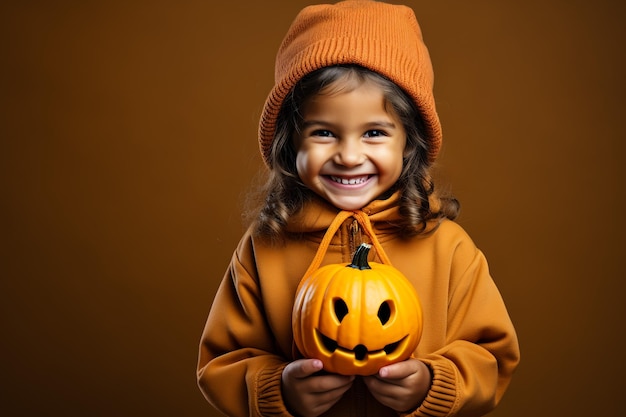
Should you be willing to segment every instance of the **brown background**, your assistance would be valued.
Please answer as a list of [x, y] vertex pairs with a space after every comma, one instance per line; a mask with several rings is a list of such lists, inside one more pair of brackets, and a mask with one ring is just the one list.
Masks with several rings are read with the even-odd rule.
[[[256, 128], [261, 105], [272, 84], [274, 53], [288, 25], [306, 1], [56, 1], [4, 1], [0, 7], [0, 190], [1, 194], [0, 253], [0, 414], [4, 416], [217, 416], [194, 385], [197, 343], [216, 288], [242, 230], [240, 215], [242, 198], [260, 164], [256, 141]], [[464, 206], [460, 222], [485, 252], [520, 335], [523, 360], [510, 389], [494, 416], [619, 415], [624, 376], [624, 194], [625, 110], [623, 1], [514, 1], [408, 1], [415, 8], [433, 57], [436, 76], [435, 92], [446, 139], [439, 166], [441, 179], [456, 193]]]

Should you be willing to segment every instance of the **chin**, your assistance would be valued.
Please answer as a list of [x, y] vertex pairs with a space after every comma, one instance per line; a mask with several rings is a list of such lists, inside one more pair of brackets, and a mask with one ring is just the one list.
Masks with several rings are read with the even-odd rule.
[[338, 208], [342, 210], [350, 211], [359, 210], [368, 205], [370, 201], [369, 200], [365, 202], [361, 201], [359, 202], [357, 201], [353, 202], [339, 201], [341, 202], [329, 200], [331, 203]]

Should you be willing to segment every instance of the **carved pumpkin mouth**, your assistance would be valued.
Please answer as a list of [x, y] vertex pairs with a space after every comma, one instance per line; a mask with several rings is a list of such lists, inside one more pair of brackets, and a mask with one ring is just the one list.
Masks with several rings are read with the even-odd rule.
[[398, 341], [388, 344], [384, 348], [377, 350], [369, 351], [365, 345], [361, 344], [357, 345], [354, 349], [350, 349], [340, 346], [337, 341], [330, 338], [321, 333], [319, 330], [316, 330], [316, 336], [326, 350], [331, 354], [337, 351], [353, 354], [357, 361], [363, 361], [367, 359], [368, 355], [378, 354], [383, 352], [387, 355], [393, 354], [400, 345], [406, 340], [406, 336]]

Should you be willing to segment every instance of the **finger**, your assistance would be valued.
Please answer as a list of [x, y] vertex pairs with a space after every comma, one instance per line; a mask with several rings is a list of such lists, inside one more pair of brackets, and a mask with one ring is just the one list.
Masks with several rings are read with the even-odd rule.
[[364, 381], [370, 392], [379, 396], [391, 396], [398, 389], [396, 385], [388, 380], [383, 379], [376, 375], [372, 376], [366, 377], [365, 376]]
[[347, 376], [332, 374], [328, 374], [314, 378], [316, 380], [311, 382], [311, 391], [317, 393], [333, 393], [340, 392], [339, 396], [348, 389], [352, 384], [355, 376]]
[[419, 371], [419, 366], [416, 360], [409, 359], [405, 361], [396, 363], [382, 367], [379, 371], [377, 375], [380, 378], [390, 381], [396, 380], [403, 379]]
[[303, 359], [297, 361], [297, 366], [294, 373], [294, 377], [299, 378], [306, 378], [318, 372], [323, 369], [323, 365], [321, 361], [317, 359]]
[[397, 411], [404, 411], [410, 409], [415, 402], [416, 404], [416, 397], [410, 389], [401, 385], [381, 379], [376, 376], [372, 376], [365, 379], [365, 383], [371, 393], [377, 401]]

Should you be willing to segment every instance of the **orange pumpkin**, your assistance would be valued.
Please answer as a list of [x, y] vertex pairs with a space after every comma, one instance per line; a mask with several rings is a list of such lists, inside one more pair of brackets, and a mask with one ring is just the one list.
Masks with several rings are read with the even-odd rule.
[[382, 366], [408, 359], [416, 348], [422, 334], [422, 313], [420, 301], [413, 286], [400, 271], [389, 265], [366, 261], [371, 245], [363, 244], [357, 249], [351, 264], [331, 264], [318, 269], [300, 283], [293, 308], [292, 321], [294, 340], [298, 349], [305, 357], [321, 359], [326, 371], [347, 375], [375, 375]]

